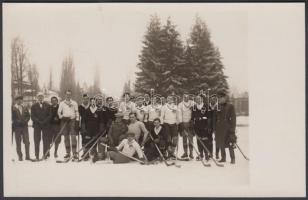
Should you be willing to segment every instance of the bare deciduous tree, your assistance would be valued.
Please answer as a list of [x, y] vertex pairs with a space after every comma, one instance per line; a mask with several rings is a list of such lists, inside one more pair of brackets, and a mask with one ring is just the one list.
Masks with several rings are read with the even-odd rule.
[[29, 64], [27, 56], [27, 51], [23, 42], [19, 37], [17, 37], [12, 40], [11, 47], [11, 73], [12, 77], [11, 81], [12, 91], [12, 97], [17, 89], [17, 94], [14, 95], [22, 95], [24, 91], [24, 86], [23, 84], [27, 75], [27, 72], [29, 68]]

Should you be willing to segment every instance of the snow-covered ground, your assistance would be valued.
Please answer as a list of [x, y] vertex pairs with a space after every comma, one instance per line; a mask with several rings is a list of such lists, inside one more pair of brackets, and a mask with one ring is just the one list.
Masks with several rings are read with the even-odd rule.
[[[238, 150], [235, 150], [236, 156], [236, 165], [231, 165], [227, 148], [227, 162], [223, 168], [218, 167], [211, 161], [212, 167], [205, 167], [198, 161], [178, 161], [183, 166], [180, 168], [172, 167], [166, 167], [163, 163], [155, 165], [141, 165], [137, 163], [119, 164], [109, 164], [101, 162], [94, 164], [90, 162], [72, 163], [72, 162], [64, 164], [56, 163], [52, 155], [49, 160], [40, 162], [18, 161], [15, 148], [8, 143], [4, 152], [5, 156], [4, 169], [5, 196], [214, 196], [221, 195], [223, 188], [231, 189], [236, 186], [247, 186], [249, 183], [249, 162], [245, 160]], [[241, 125], [237, 127], [238, 144], [249, 158], [249, 136], [248, 117], [238, 117], [238, 123]], [[32, 158], [34, 158], [33, 128], [29, 128], [30, 132], [30, 150]], [[61, 160], [65, 152], [63, 140], [59, 148], [59, 154]], [[183, 153], [182, 142], [180, 138], [179, 152], [179, 156]], [[53, 148], [51, 151], [53, 156]]]

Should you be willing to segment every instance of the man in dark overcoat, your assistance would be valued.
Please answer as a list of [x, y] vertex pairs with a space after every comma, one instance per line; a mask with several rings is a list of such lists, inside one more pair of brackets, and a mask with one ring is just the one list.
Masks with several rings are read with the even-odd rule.
[[221, 154], [221, 160], [218, 162], [226, 162], [226, 155], [225, 148], [229, 148], [230, 156], [232, 165], [233, 164], [235, 164], [234, 143], [235, 145], [236, 141], [235, 131], [236, 125], [236, 115], [234, 106], [228, 101], [228, 97], [226, 93], [227, 92], [220, 92], [218, 93], [219, 99], [219, 103], [218, 110], [215, 111], [215, 118], [214, 123], [215, 137], [216, 147], [220, 148]]
[[[32, 105], [31, 110], [31, 118], [33, 122], [34, 134], [35, 155], [37, 160], [39, 159], [40, 147], [40, 142], [42, 137], [43, 143], [43, 156], [49, 149], [49, 147], [51, 143], [51, 139], [53, 139], [47, 134], [50, 134], [49, 129], [49, 124], [51, 116], [51, 109], [50, 105], [46, 102], [44, 101], [44, 97], [43, 93], [38, 93], [37, 98], [37, 102]], [[49, 152], [44, 158], [45, 159], [49, 157]]]

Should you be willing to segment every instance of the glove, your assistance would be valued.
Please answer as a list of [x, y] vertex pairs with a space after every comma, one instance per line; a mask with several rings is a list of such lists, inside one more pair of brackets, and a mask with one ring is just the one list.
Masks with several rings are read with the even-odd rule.
[[157, 137], [155, 140], [154, 138], [154, 143], [158, 144], [160, 141]]
[[231, 133], [229, 136], [229, 142], [232, 143], [236, 143], [237, 141], [237, 135], [236, 137], [235, 133]]
[[236, 137], [235, 133], [230, 133], [230, 134], [228, 138], [228, 144], [231, 148], [235, 149], [236, 148], [236, 144], [235, 146], [237, 139], [237, 135]]

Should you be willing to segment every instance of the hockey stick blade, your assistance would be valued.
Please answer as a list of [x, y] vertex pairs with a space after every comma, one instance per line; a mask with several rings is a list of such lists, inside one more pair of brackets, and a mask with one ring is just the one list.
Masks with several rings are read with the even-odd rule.
[[68, 159], [66, 160], [56, 160], [56, 163], [67, 163], [72, 159]]
[[207, 163], [204, 163], [204, 161], [201, 161], [204, 167], [211, 167], [211, 164]]

